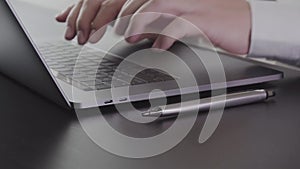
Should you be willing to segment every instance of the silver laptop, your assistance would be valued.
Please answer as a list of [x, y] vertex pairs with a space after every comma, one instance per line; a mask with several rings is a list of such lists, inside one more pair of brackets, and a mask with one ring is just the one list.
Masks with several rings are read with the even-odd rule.
[[[57, 103], [66, 107], [81, 108], [86, 108], [137, 101], [149, 100], [149, 93], [155, 89], [159, 89], [164, 92], [164, 95], [154, 95], [153, 99], [167, 96], [173, 96], [211, 90], [211, 85], [205, 66], [197, 61], [194, 53], [190, 48], [183, 44], [177, 43], [170, 49], [168, 53], [172, 53], [178, 56], [188, 64], [196, 78], [197, 86], [189, 86], [179, 87], [176, 81], [181, 78], [169, 74], [158, 69], [146, 68], [142, 65], [125, 59], [130, 55], [139, 51], [149, 49], [151, 42], [145, 41], [135, 45], [130, 45], [123, 41], [121, 41], [111, 49], [106, 49], [115, 37], [109, 29], [104, 37], [97, 45], [100, 48], [95, 48], [87, 46], [82, 47], [73, 42], [63, 41], [64, 26], [55, 22], [54, 17], [58, 11], [29, 3], [19, 0], [0, 1], [0, 72], [26, 86], [32, 90]], [[267, 68], [262, 67], [234, 57], [224, 54], [220, 54], [226, 77], [227, 87], [233, 87], [242, 86], [266, 82], [281, 79], [283, 76], [282, 72]], [[172, 59], [166, 59], [162, 56], [161, 59], [154, 60], [154, 62], [163, 63], [182, 71], [183, 75], [188, 74], [182, 67], [177, 67]], [[126, 67], [121, 70], [117, 69], [120, 64], [125, 62]], [[146, 52], [147, 57], [151, 57], [154, 53]], [[137, 70], [143, 70], [136, 74], [129, 73]], [[118, 76], [114, 76], [115, 71], [119, 71]], [[75, 68], [81, 71], [76, 73]], [[130, 92], [125, 92], [128, 87]], [[111, 96], [113, 91], [114, 97]], [[157, 54], [164, 55], [164, 53]]]

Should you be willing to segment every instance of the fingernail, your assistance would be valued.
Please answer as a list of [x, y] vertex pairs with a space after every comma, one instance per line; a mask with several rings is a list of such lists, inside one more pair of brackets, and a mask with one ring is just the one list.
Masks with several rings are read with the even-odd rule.
[[85, 43], [85, 39], [84, 35], [82, 31], [78, 31], [77, 33], [78, 43], [81, 45]]
[[63, 13], [63, 11], [55, 15], [55, 19], [56, 18], [60, 17]]
[[160, 47], [159, 41], [155, 41], [153, 44], [151, 49], [153, 50], [151, 51], [158, 53], [162, 53], [163, 51]]
[[95, 38], [96, 35], [95, 34], [96, 30], [94, 29], [92, 29], [89, 36], [89, 40], [87, 40], [91, 43], [96, 43], [96, 36]]
[[55, 15], [55, 19], [58, 19], [60, 16], [60, 14], [56, 14], [58, 15]]
[[160, 45], [158, 41], [155, 41], [152, 46], [152, 48], [160, 48]]
[[69, 40], [73, 38], [73, 33], [74, 35], [72, 28], [68, 26], [66, 30], [65, 37], [65, 38]]
[[127, 29], [124, 34], [125, 39], [129, 42], [131, 41], [134, 34], [129, 31], [129, 29]]
[[94, 30], [93, 28], [90, 33], [90, 37], [96, 32], [95, 28]]
[[106, 28], [101, 28], [103, 29], [96, 30], [92, 30], [90, 34], [90, 36], [88, 40], [90, 43], [96, 43], [102, 38], [106, 31]]
[[128, 37], [127, 40], [129, 43], [134, 43], [138, 41], [140, 36], [138, 35], [133, 35], [135, 36]]

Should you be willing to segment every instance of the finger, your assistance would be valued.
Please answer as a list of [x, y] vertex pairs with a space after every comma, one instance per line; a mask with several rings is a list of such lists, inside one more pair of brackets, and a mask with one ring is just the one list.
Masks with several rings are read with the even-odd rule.
[[[146, 2], [149, 0], [128, 0], [123, 6], [118, 16], [119, 19], [117, 21], [114, 28], [115, 33], [119, 35], [123, 35], [124, 34], [129, 23], [130, 17], [133, 14]], [[129, 17], [124, 17], [127, 16]]]
[[149, 33], [145, 33], [145, 34], [140, 35], [134, 43], [136, 43], [146, 39], [153, 40], [157, 39], [158, 35], [156, 34]]
[[94, 43], [98, 42], [101, 39], [105, 32], [107, 24], [108, 24], [114, 20], [117, 16], [122, 6], [126, 1], [127, 0], [107, 0], [103, 2], [100, 9], [96, 15], [92, 22], [91, 32], [89, 36], [89, 42]]
[[[189, 37], [193, 36], [200, 35], [202, 34], [199, 28], [194, 25], [191, 21], [195, 21], [199, 22], [199, 18], [201, 17], [189, 16], [180, 16], [182, 17], [178, 17], [169, 24], [161, 33], [155, 41], [153, 45], [154, 48], [157, 48], [165, 50], [169, 49], [176, 41], [181, 39], [185, 37]], [[197, 17], [197, 21], [196, 19]]]
[[[140, 7], [132, 17], [130, 20], [128, 27], [125, 32], [124, 36], [128, 39], [129, 42], [134, 43], [138, 38], [138, 34], [142, 34], [145, 33], [145, 29], [148, 25], [152, 23], [161, 17], [165, 15], [177, 15], [179, 11], [174, 10], [170, 10], [167, 3], [164, 1], [149, 1]], [[160, 31], [159, 25], [157, 25], [158, 30], [157, 31], [158, 34]], [[159, 3], [159, 4], [156, 3], [160, 2]]]
[[75, 37], [76, 33], [76, 21], [77, 19], [82, 6], [82, 1], [81, 1], [77, 3], [71, 10], [68, 17], [67, 18], [66, 23], [67, 21], [67, 28], [65, 34], [65, 39], [70, 40], [71, 40]]
[[66, 9], [56, 16], [56, 20], [59, 22], [66, 22], [66, 20], [74, 6], [75, 5], [72, 5], [70, 6]]
[[150, 0], [129, 0], [122, 8], [122, 9], [119, 15], [121, 17], [133, 14], [144, 4]]
[[79, 44], [81, 44], [81, 45], [86, 43], [89, 37], [91, 29], [91, 24], [95, 17], [101, 5], [101, 1], [99, 0], [85, 0], [83, 4], [79, 15], [77, 21], [77, 39]]
[[176, 40], [181, 38], [184, 37], [184, 31], [177, 26], [182, 26], [178, 24], [178, 21], [174, 20], [174, 22], [171, 22], [162, 32], [157, 38], [153, 44], [152, 48], [157, 48], [165, 50], [169, 49], [175, 42]]

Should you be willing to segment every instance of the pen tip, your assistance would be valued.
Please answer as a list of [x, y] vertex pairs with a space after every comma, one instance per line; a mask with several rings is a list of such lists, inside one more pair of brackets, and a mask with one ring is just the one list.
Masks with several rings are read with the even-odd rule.
[[157, 117], [161, 116], [161, 112], [157, 111], [153, 111], [149, 110], [151, 111], [147, 111], [143, 113], [142, 114], [143, 117]]
[[267, 96], [270, 97], [274, 97], [276, 94], [274, 90], [270, 90], [268, 91], [267, 92]]
[[141, 114], [143, 115], [142, 116], [146, 117], [151, 115], [151, 113], [149, 112], [145, 112]]

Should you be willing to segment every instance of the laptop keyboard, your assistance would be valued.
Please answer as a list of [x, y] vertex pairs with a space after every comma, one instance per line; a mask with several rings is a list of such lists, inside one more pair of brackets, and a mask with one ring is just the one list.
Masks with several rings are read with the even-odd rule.
[[[172, 77], [161, 71], [153, 69], [146, 69], [139, 65], [122, 59], [122, 58], [115, 56], [106, 57], [102, 51], [73, 44], [66, 42], [56, 42], [54, 43], [46, 43], [38, 47], [40, 52], [45, 59], [45, 61], [57, 78], [85, 91], [89, 91], [107, 89], [115, 87], [119, 87], [133, 85], [137, 85], [173, 80]], [[118, 67], [121, 62], [126, 65], [121, 71]], [[134, 76], [133, 73], [138, 72], [138, 70], [143, 70]]]

